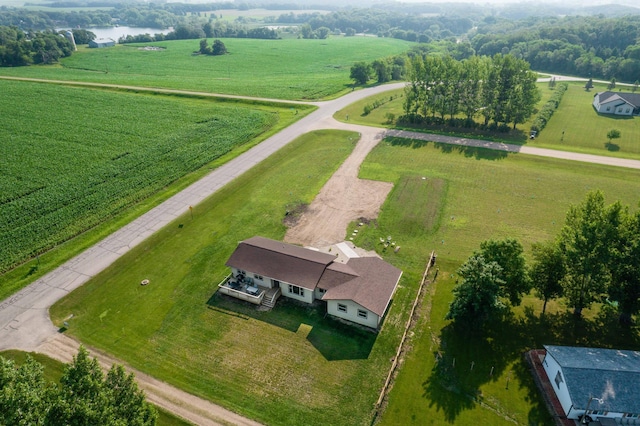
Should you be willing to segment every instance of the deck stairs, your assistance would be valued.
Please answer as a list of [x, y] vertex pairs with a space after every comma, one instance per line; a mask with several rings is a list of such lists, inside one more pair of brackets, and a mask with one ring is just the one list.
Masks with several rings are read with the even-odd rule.
[[280, 288], [274, 288], [270, 289], [267, 289], [261, 303], [261, 306], [271, 309], [274, 307], [277, 300], [281, 294], [281, 292]]

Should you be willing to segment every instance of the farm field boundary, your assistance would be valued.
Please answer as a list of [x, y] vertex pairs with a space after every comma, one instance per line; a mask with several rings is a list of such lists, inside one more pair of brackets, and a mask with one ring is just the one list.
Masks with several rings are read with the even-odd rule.
[[[315, 107], [299, 105], [294, 108], [278, 103], [231, 100], [182, 94], [173, 96], [137, 92], [49, 85], [31, 82], [0, 80], [3, 91], [3, 127], [0, 132], [5, 142], [2, 147], [3, 180], [0, 184], [0, 217], [5, 225], [0, 232], [0, 268], [4, 273], [0, 278], [0, 298], [5, 297], [44, 273], [63, 258], [112, 232], [117, 223], [122, 224], [178, 190], [312, 111]], [[14, 270], [8, 271], [31, 257], [32, 261]], [[26, 125], [23, 117], [38, 117]]]

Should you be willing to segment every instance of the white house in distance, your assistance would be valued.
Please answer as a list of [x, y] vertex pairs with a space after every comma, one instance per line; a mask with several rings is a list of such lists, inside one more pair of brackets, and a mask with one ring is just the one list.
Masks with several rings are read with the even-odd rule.
[[624, 92], [618, 92], [607, 91], [603, 92], [599, 92], [594, 95], [593, 106], [598, 113], [605, 114], [628, 116], [636, 115], [640, 114], [640, 94]]
[[331, 252], [323, 252], [257, 236], [241, 242], [225, 264], [233, 270], [229, 277], [219, 284], [219, 292], [257, 304], [273, 303], [279, 295], [310, 304], [317, 300], [326, 301], [327, 311], [330, 315], [372, 328], [377, 329], [390, 304], [391, 300], [403, 272], [374, 255], [361, 256], [345, 242], [332, 246]]
[[640, 352], [636, 351], [559, 346], [544, 346], [546, 353], [542, 363], [551, 385], [568, 419], [581, 419], [585, 414], [598, 425], [640, 425]]

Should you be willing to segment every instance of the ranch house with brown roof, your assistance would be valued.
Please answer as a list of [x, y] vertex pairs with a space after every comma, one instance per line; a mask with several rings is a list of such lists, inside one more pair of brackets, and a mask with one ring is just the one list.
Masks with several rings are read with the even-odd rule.
[[333, 252], [323, 252], [257, 236], [240, 242], [226, 263], [232, 272], [219, 286], [219, 291], [224, 294], [256, 304], [261, 304], [272, 307], [280, 295], [305, 303], [312, 303], [318, 300], [326, 302], [327, 313], [333, 316], [372, 328], [378, 329], [389, 306], [403, 272], [374, 255], [359, 256], [346, 242], [332, 246]]

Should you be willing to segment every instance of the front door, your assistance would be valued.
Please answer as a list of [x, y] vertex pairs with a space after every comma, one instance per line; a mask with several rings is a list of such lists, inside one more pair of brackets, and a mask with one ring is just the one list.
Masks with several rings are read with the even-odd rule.
[[277, 280], [271, 279], [271, 288], [278, 288], [280, 286], [280, 282]]

